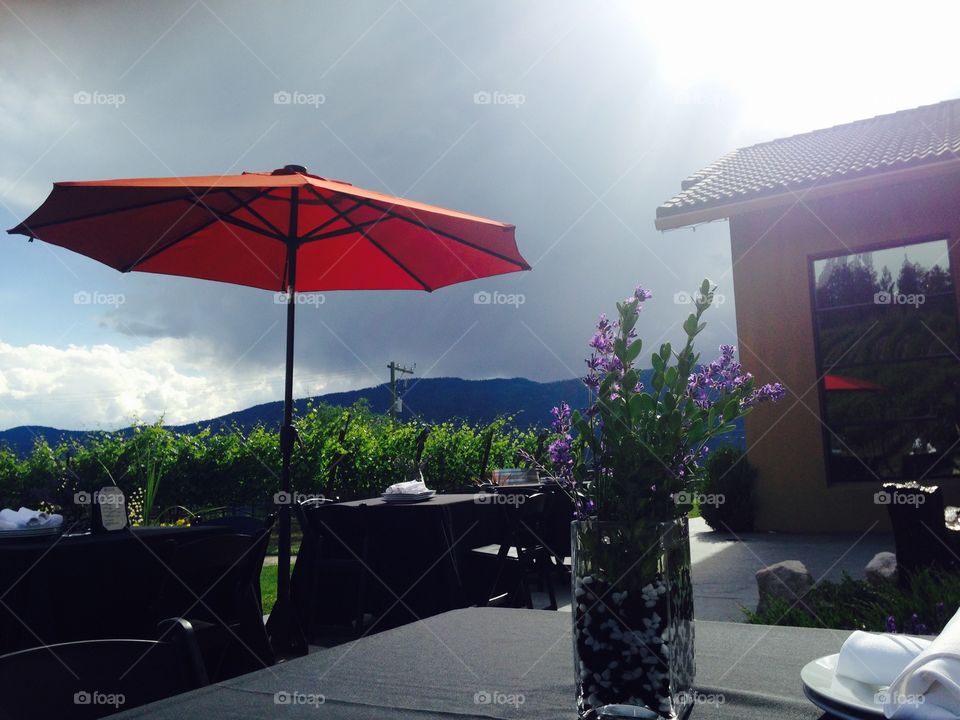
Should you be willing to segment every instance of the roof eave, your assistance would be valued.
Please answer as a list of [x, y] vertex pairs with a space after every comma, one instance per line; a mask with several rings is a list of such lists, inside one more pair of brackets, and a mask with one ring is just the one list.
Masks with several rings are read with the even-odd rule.
[[689, 210], [655, 217], [656, 230], [670, 230], [731, 217], [783, 205], [835, 195], [925, 179], [960, 170], [960, 158], [952, 156], [893, 170], [882, 171], [809, 187], [803, 187], [735, 202], [730, 202], [702, 207], [694, 207]]

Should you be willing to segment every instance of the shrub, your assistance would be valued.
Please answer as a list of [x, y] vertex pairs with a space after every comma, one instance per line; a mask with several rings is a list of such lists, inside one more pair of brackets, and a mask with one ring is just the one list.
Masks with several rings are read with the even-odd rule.
[[[90, 492], [115, 482], [130, 500], [133, 519], [140, 519], [149, 508], [151, 519], [170, 506], [183, 505], [195, 511], [206, 507], [230, 505], [267, 509], [279, 487], [280, 455], [277, 429], [260, 425], [247, 432], [237, 427], [214, 430], [207, 428], [193, 434], [176, 433], [158, 424], [136, 425], [131, 431], [98, 434], [84, 444], [66, 442], [53, 447], [39, 440], [28, 457], [20, 458], [7, 448], [0, 448], [0, 507], [46, 507], [65, 513], [67, 523], [85, 518], [89, 510], [74, 503], [75, 492]], [[422, 424], [416, 420], [398, 421], [372, 412], [366, 404], [360, 403], [348, 409], [317, 404], [295, 420], [301, 443], [295, 447], [291, 468], [293, 489], [300, 493], [329, 495], [349, 499], [374, 496], [393, 483], [409, 479]], [[423, 452], [424, 474], [430, 488], [442, 491], [468, 485], [478, 480], [485, 434], [492, 429], [490, 467], [515, 467], [519, 451], [534, 452], [537, 432], [514, 428], [510, 418], [501, 418], [488, 425], [442, 423], [433, 427]], [[328, 486], [330, 463], [341, 454], [345, 456], [332, 486]], [[151, 478], [155, 492], [150, 509], [146, 490]], [[341, 444], [339, 435], [349, 416], [349, 424]]]
[[745, 532], [753, 529], [753, 485], [758, 472], [747, 460], [740, 449], [730, 446], [724, 446], [713, 452], [706, 461], [706, 473], [701, 486], [702, 495], [709, 499], [714, 498], [719, 502], [704, 502], [702, 497], [699, 509], [701, 515], [712, 529], [720, 531]]
[[925, 569], [912, 574], [902, 588], [892, 583], [873, 584], [863, 580], [855, 580], [845, 573], [839, 582], [821, 581], [799, 601], [789, 602], [772, 598], [762, 614], [743, 609], [749, 623], [886, 632], [904, 632], [910, 634], [938, 634], [960, 606], [960, 574], [932, 569]]

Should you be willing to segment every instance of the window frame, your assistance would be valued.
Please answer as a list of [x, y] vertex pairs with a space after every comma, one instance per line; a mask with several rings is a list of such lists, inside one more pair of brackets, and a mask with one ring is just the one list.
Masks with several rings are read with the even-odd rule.
[[[813, 342], [821, 442], [826, 486], [847, 485], [865, 485], [875, 482], [881, 483], [921, 479], [902, 475], [895, 477], [876, 477], [873, 471], [858, 456], [857, 460], [875, 477], [869, 480], [845, 480], [832, 477], [831, 448], [832, 436], [837, 434], [827, 423], [825, 377], [827, 373], [823, 366], [818, 318], [821, 313], [841, 308], [818, 308], [816, 297], [816, 278], [815, 265], [817, 261], [899, 248], [939, 241], [945, 241], [947, 245], [947, 261], [953, 289], [937, 296], [952, 294], [954, 298], [955, 317], [960, 335], [960, 286], [957, 281], [960, 268], [955, 267], [952, 256], [959, 237], [948, 231], [879, 241], [848, 248], [806, 254], [808, 274], [808, 295], [810, 306], [810, 317]], [[934, 356], [916, 357], [913, 361], [927, 360], [958, 356], [949, 352]], [[935, 479], [939, 482], [952, 479], [952, 476], [926, 474], [923, 479]], [[872, 364], [887, 365], [895, 363], [878, 362]], [[877, 420], [877, 426], [890, 423]], [[911, 362], [902, 359], [900, 363]], [[844, 306], [849, 308], [857, 305]]]

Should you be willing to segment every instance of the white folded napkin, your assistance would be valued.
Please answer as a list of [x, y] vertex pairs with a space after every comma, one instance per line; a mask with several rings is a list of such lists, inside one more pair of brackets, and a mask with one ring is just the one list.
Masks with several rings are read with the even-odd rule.
[[913, 659], [890, 685], [884, 708], [885, 717], [889, 719], [956, 720], [960, 717], [960, 610], [926, 649]]
[[62, 525], [63, 519], [62, 515], [56, 514], [49, 514], [45, 512], [32, 510], [28, 508], [22, 507], [17, 511], [7, 508], [0, 510], [0, 530], [17, 530], [47, 527], [57, 527]]
[[425, 482], [421, 480], [397, 483], [390, 486], [385, 490], [385, 494], [418, 494], [428, 492]]
[[932, 640], [900, 634], [884, 634], [854, 631], [841, 646], [835, 675], [874, 685], [888, 686], [895, 680], [909, 663], [931, 644]]

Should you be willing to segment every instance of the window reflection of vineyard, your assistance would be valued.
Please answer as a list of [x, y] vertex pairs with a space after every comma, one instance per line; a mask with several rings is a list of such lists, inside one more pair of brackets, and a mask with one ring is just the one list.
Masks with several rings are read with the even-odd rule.
[[815, 263], [817, 323], [821, 373], [862, 381], [863, 389], [825, 392], [825, 421], [828, 425], [833, 480], [869, 479], [910, 476], [955, 474], [952, 456], [960, 456], [952, 447], [960, 435], [958, 413], [960, 406], [960, 369], [956, 303], [950, 273], [938, 264], [927, 267], [911, 259], [908, 249], [895, 277], [886, 264], [878, 274], [871, 254], [833, 258]]

